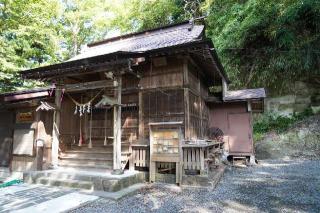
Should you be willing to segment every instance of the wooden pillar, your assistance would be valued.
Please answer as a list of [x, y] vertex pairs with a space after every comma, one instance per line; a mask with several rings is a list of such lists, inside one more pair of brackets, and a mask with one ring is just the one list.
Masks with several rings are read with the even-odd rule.
[[190, 103], [189, 98], [189, 90], [188, 88], [184, 88], [184, 103], [185, 111], [184, 109], [185, 115], [185, 126], [184, 124], [185, 130], [185, 138], [186, 140], [190, 140], [191, 139], [190, 124], [190, 106], [189, 101]]
[[222, 80], [222, 90], [223, 100], [225, 96], [228, 88], [227, 89], [228, 86], [226, 81], [223, 77]]
[[115, 97], [117, 101], [118, 104], [114, 106], [114, 118], [113, 116], [114, 123], [114, 127], [113, 156], [113, 166], [114, 174], [118, 174], [122, 172], [119, 171], [122, 171], [121, 164], [121, 94], [122, 84], [122, 80], [121, 76], [117, 76], [116, 79], [117, 83], [115, 91]]
[[188, 66], [188, 60], [189, 59], [185, 58], [183, 64], [183, 72], [184, 90], [184, 114], [185, 112], [184, 125], [185, 130], [184, 133], [184, 139], [188, 140], [191, 139], [190, 128], [190, 114], [189, 95], [189, 78], [188, 71], [189, 73]]
[[41, 122], [40, 115], [41, 111], [37, 111], [36, 114], [36, 119], [37, 123], [36, 130], [36, 168], [38, 171], [42, 170], [43, 164], [43, 153], [44, 139], [40, 137], [40, 132], [42, 129], [40, 123]]
[[61, 100], [61, 94], [62, 90], [61, 86], [57, 85], [56, 87], [55, 94], [55, 101], [56, 109], [54, 112], [53, 124], [52, 141], [52, 147], [51, 164], [53, 168], [57, 168], [58, 166], [58, 161], [59, 143], [59, 136], [60, 118]]
[[43, 139], [37, 139], [36, 144], [36, 163], [37, 161], [36, 166], [37, 170], [39, 171], [43, 170], [43, 163], [44, 147], [44, 143], [45, 143]]
[[142, 91], [139, 91], [139, 142], [141, 143], [145, 141], [144, 125], [143, 108], [144, 110], [143, 102], [143, 98]]

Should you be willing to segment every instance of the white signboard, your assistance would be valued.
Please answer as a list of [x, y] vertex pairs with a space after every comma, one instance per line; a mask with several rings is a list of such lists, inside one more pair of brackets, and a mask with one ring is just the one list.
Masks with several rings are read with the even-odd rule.
[[34, 145], [34, 129], [16, 129], [14, 130], [13, 145], [13, 154], [18, 155], [33, 155]]

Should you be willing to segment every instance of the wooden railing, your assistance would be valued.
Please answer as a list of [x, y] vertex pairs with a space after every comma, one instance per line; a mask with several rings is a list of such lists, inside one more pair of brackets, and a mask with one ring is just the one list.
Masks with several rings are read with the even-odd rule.
[[212, 157], [212, 154], [216, 153], [220, 150], [223, 143], [219, 142], [216, 143], [208, 144], [204, 145], [198, 144], [182, 144], [182, 162], [183, 160], [182, 166], [183, 170], [197, 170], [201, 173], [199, 174], [207, 173], [207, 167], [208, 161], [210, 161]]
[[149, 145], [140, 145], [132, 144], [132, 155], [131, 160], [132, 158], [131, 167], [141, 168], [149, 168], [150, 158], [150, 152]]

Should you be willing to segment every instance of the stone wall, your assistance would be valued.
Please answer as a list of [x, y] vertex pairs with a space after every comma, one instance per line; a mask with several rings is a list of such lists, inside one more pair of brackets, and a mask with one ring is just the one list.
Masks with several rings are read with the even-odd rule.
[[274, 113], [287, 116], [293, 115], [291, 114], [296, 113], [302, 112], [308, 108], [312, 108], [315, 113], [320, 110], [320, 83], [316, 81], [314, 82], [299, 82], [301, 81], [293, 83], [293, 94], [275, 97], [269, 97], [265, 99], [265, 112]]

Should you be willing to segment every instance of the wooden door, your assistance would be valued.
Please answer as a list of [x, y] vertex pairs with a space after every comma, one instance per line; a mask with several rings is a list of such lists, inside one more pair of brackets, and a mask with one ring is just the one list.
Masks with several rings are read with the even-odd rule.
[[6, 111], [2, 112], [0, 112], [0, 118], [1, 116], [0, 123], [0, 167], [5, 167], [9, 166], [12, 154], [12, 132], [13, 116], [12, 112]]
[[253, 151], [252, 129], [251, 124], [251, 117], [250, 113], [237, 113], [233, 114], [228, 114], [228, 118], [229, 138], [228, 142], [229, 144], [229, 150], [230, 154], [234, 153], [235, 154], [237, 153], [242, 154], [240, 153], [247, 154], [251, 154]]

